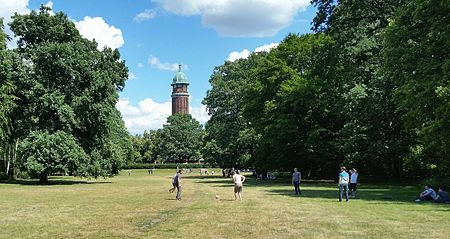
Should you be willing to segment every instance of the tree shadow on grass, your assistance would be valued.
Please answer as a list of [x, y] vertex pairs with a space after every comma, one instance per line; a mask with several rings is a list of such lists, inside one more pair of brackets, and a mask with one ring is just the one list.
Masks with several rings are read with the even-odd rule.
[[[381, 189], [373, 189], [366, 187], [358, 189], [357, 198], [350, 198], [350, 200], [359, 200], [379, 202], [400, 203], [415, 203], [416, 196], [416, 192], [401, 192], [401, 189], [397, 190], [393, 190], [389, 188]], [[319, 188], [315, 186], [304, 185], [301, 188], [302, 193], [301, 197], [307, 198], [311, 198], [332, 199], [338, 200], [339, 194], [338, 188], [334, 189], [330, 188], [333, 186], [327, 187], [321, 187]], [[298, 196], [294, 194], [294, 190], [276, 189], [268, 189], [266, 193], [273, 195], [283, 195], [287, 196], [298, 197]]]
[[222, 177], [222, 175], [193, 175], [188, 173], [184, 173], [182, 177], [192, 179], [225, 179], [223, 180], [227, 179], [231, 179], [232, 178]]
[[41, 183], [39, 180], [35, 179], [26, 179], [6, 180], [0, 180], [0, 184], [11, 184], [16, 185], [31, 186], [35, 185], [42, 186], [63, 185], [68, 185], [87, 184], [85, 185], [92, 184], [108, 184], [113, 182], [107, 181], [96, 181], [98, 180], [92, 181], [87, 181], [68, 179], [62, 179], [58, 178], [52, 179], [52, 177], [50, 177], [47, 183]]
[[[421, 190], [419, 187], [397, 184], [365, 184], [358, 186], [357, 197], [349, 200], [356, 200], [373, 201], [373, 203], [380, 203], [401, 204], [408, 203], [415, 204], [414, 200], [416, 199]], [[312, 198], [333, 199], [338, 200], [339, 192], [337, 185], [337, 183], [330, 180], [303, 180], [300, 187], [302, 192], [301, 198]], [[261, 187], [265, 193], [272, 195], [281, 195], [295, 197], [300, 197], [294, 194], [294, 189], [289, 178], [282, 178], [274, 180], [257, 180], [252, 177], [247, 177], [243, 187]], [[232, 184], [232, 179], [219, 177], [214, 180], [197, 180], [196, 183], [215, 184], [214, 187], [230, 187]]]

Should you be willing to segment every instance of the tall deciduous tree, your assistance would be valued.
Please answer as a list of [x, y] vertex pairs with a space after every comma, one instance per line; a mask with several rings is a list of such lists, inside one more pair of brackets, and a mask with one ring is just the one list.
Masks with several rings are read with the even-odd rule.
[[132, 136], [133, 154], [133, 163], [152, 163], [156, 161], [157, 157], [157, 147], [160, 141], [158, 131], [156, 130], [146, 130], [142, 135], [138, 135]]
[[335, 86], [329, 79], [334, 77], [334, 68], [326, 65], [332, 63], [331, 53], [333, 42], [331, 38], [323, 34], [297, 35], [291, 34], [284, 39], [279, 46], [261, 59], [252, 71], [251, 80], [245, 91], [245, 98], [244, 116], [251, 122], [257, 133], [261, 134], [260, 144], [257, 150], [256, 159], [256, 165], [263, 168], [289, 170], [296, 166], [313, 175], [329, 176], [335, 170], [335, 166], [341, 161], [336, 144], [337, 137], [336, 133], [340, 128], [342, 124], [334, 107], [336, 101]]
[[410, 138], [403, 130], [403, 125], [393, 100], [393, 93], [398, 84], [386, 75], [383, 69], [384, 60], [381, 52], [384, 44], [383, 34], [397, 8], [402, 6], [404, 0], [370, 0], [364, 1], [350, 0], [346, 1], [324, 0], [312, 0], [313, 4], [319, 9], [313, 24], [313, 30], [320, 32], [324, 32], [331, 36], [336, 42], [336, 81], [341, 82], [342, 88], [338, 90], [343, 97], [339, 108], [342, 109], [342, 114], [345, 118], [345, 124], [341, 131], [342, 143], [342, 151], [345, 156], [345, 164], [360, 168], [363, 173], [382, 177], [391, 176], [402, 177], [403, 158], [407, 155]]
[[0, 172], [5, 174], [10, 178], [14, 176], [14, 167], [18, 142], [14, 136], [13, 124], [16, 122], [13, 120], [18, 104], [17, 105], [18, 98], [17, 96], [18, 88], [17, 82], [26, 77], [24, 65], [17, 53], [6, 48], [7, 35], [3, 31], [3, 23], [0, 17], [0, 143], [0, 168]]
[[395, 92], [395, 102], [407, 129], [415, 135], [417, 142], [412, 148], [412, 154], [408, 159], [416, 161], [409, 165], [409, 170], [425, 170], [432, 173], [435, 167], [441, 175], [450, 176], [450, 34], [450, 5], [448, 1], [442, 0], [432, 0], [428, 1], [412, 0], [399, 10], [396, 16], [392, 19], [385, 35], [386, 39], [385, 53], [386, 69], [392, 79], [396, 81], [399, 86]]
[[39, 177], [41, 182], [47, 182], [48, 175], [55, 173], [69, 174], [77, 176], [83, 176], [87, 175], [87, 170], [85, 169], [88, 165], [88, 157], [82, 148], [78, 144], [73, 136], [62, 131], [57, 131], [53, 134], [43, 131], [33, 131], [25, 140], [21, 142], [19, 153], [24, 161], [22, 164], [25, 169], [33, 176], [35, 175]]
[[128, 71], [117, 49], [113, 50], [105, 47], [102, 51], [97, 50], [97, 44], [81, 37], [73, 22], [63, 13], [50, 14], [50, 8], [42, 6], [39, 12], [33, 11], [29, 14], [23, 15], [16, 14], [10, 24], [12, 30], [19, 39], [17, 51], [27, 65], [28, 77], [17, 82], [20, 109], [16, 113], [13, 127], [15, 139], [23, 139], [30, 135], [31, 131], [45, 132], [52, 136], [59, 131], [72, 135], [88, 156], [88, 166], [84, 167], [83, 176], [104, 176], [117, 174], [122, 164], [131, 156], [131, 143], [120, 115], [114, 104], [118, 101], [118, 91], [123, 90]]
[[168, 117], [167, 122], [158, 132], [158, 137], [160, 140], [157, 147], [157, 155], [165, 162], [181, 163], [188, 162], [198, 162], [201, 158], [201, 150], [203, 143], [204, 131], [201, 124], [189, 114], [176, 114]]
[[203, 101], [203, 104], [207, 105], [208, 112], [211, 116], [205, 127], [207, 133], [204, 151], [204, 156], [207, 161], [218, 164], [221, 168], [242, 167], [249, 167], [253, 166], [255, 148], [257, 147], [259, 137], [250, 125], [252, 123], [243, 117], [242, 111], [245, 104], [244, 97], [244, 90], [248, 85], [250, 72], [258, 56], [254, 55], [249, 58], [238, 60], [233, 62], [227, 61], [221, 66], [216, 67], [209, 81], [213, 88], [207, 92], [207, 95]]

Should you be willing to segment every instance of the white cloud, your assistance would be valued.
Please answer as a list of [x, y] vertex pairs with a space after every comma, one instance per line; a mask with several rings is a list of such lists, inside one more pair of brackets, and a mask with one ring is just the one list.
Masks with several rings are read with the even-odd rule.
[[[14, 35], [7, 24], [12, 21], [11, 20], [11, 16], [12, 16], [16, 13], [21, 14], [25, 14], [30, 12], [30, 9], [28, 7], [28, 0], [0, 0], [0, 18], [3, 18], [3, 21], [5, 32], [8, 36], [13, 37]], [[17, 38], [13, 38], [12, 41], [7, 41], [8, 48], [14, 48], [18, 45], [16, 45]]]
[[210, 118], [210, 117], [207, 112], [206, 105], [202, 105], [199, 107], [189, 107], [189, 110], [191, 114], [193, 117], [194, 118], [200, 122], [200, 124], [205, 125], [205, 124]]
[[51, 8], [53, 8], [53, 2], [52, 1], [48, 1], [47, 4], [44, 5]]
[[136, 76], [133, 72], [129, 72], [128, 76], [128, 80], [133, 80], [138, 78], [137, 75]]
[[156, 11], [152, 9], [146, 9], [145, 11], [140, 13], [136, 15], [133, 19], [136, 22], [141, 22], [152, 19], [153, 18], [156, 16]]
[[[234, 51], [230, 53], [228, 59], [227, 57], [227, 61], [229, 61], [233, 62], [239, 59], [245, 59], [249, 57], [251, 53], [248, 49], [245, 49], [240, 52]], [[254, 52], [270, 52], [271, 49], [275, 48], [280, 44], [278, 43], [271, 43], [269, 44], [268, 44], [255, 48]]]
[[291, 24], [298, 12], [306, 10], [306, 7], [310, 5], [310, 0], [211, 0], [152, 0], [157, 3], [165, 10], [172, 13], [185, 16], [200, 15], [204, 26], [213, 29], [223, 36], [244, 37], [262, 37], [275, 35], [280, 30]]
[[2, 6], [0, 9], [0, 17], [4, 18], [5, 23], [7, 23], [11, 21], [11, 17], [16, 12], [20, 14], [28, 13], [30, 11], [28, 8], [28, 0], [0, 0], [0, 6]]
[[279, 43], [271, 43], [269, 44], [268, 44], [255, 48], [254, 52], [270, 52], [271, 50], [272, 49], [278, 47]]
[[[165, 63], [161, 62], [158, 58], [152, 55], [150, 55], [148, 61], [148, 63], [152, 66], [156, 67], [157, 69], [169, 71], [178, 71], [179, 67], [179, 63]], [[187, 65], [183, 65], [183, 69], [187, 69]]]
[[[53, 4], [55, 4], [51, 1], [49, 1], [44, 5], [47, 7], [51, 7], [49, 8], [53, 9]], [[51, 14], [49, 15], [54, 15], [54, 13], [52, 9], [49, 13]]]
[[137, 65], [140, 69], [141, 68], [144, 66], [142, 63], [138, 63]]
[[81, 35], [86, 38], [90, 40], [94, 39], [98, 44], [98, 49], [102, 50], [104, 46], [111, 47], [109, 48], [115, 49], [120, 47], [124, 44], [124, 40], [122, 35], [122, 31], [119, 29], [106, 23], [103, 18], [99, 17], [95, 17], [86, 16], [84, 19], [78, 22], [74, 22]]
[[[163, 124], [165, 124], [167, 119], [171, 114], [171, 102], [169, 101], [161, 103], [156, 102], [150, 98], [147, 98], [139, 102], [137, 106], [132, 105], [129, 100], [124, 99], [120, 99], [118, 103], [116, 104], [116, 108], [121, 112], [123, 119], [128, 130], [132, 134], [142, 134], [146, 130], [157, 129], [162, 128]], [[206, 106], [202, 106], [200, 107], [189, 107], [192, 115], [195, 118], [203, 125], [209, 118], [206, 112]]]
[[228, 58], [227, 61], [229, 61], [233, 62], [237, 60], [238, 59], [245, 59], [249, 57], [250, 55], [250, 51], [247, 49], [245, 49], [240, 52], [234, 51], [230, 53]]
[[[95, 39], [99, 45], [100, 51], [105, 45], [114, 49], [121, 47], [124, 43], [121, 30], [112, 26], [108, 25], [101, 17], [93, 17], [86, 16], [83, 20], [78, 22], [74, 21], [77, 28], [82, 36], [90, 40]], [[12, 37], [13, 35], [9, 28], [6, 24], [11, 21], [11, 16], [16, 12], [20, 14], [26, 14], [30, 12], [30, 9], [28, 8], [29, 0], [0, 0], [0, 17], [4, 18], [5, 30], [8, 35]], [[15, 41], [18, 39], [13, 39], [13, 42], [9, 42], [8, 45], [11, 48], [16, 47]], [[53, 1], [49, 1], [44, 5], [53, 8]], [[54, 14], [52, 10], [49, 14]]]

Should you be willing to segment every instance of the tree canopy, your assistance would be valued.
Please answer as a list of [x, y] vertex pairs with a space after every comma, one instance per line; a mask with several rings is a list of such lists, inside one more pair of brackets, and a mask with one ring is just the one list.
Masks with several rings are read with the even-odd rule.
[[[128, 70], [117, 49], [113, 50], [105, 47], [102, 51], [97, 50], [97, 43], [82, 38], [72, 21], [63, 13], [50, 14], [50, 8], [42, 6], [40, 10], [23, 15], [15, 14], [10, 25], [11, 29], [18, 38], [18, 48], [13, 51], [17, 55], [22, 67], [26, 73], [24, 77], [18, 77], [11, 82], [16, 91], [11, 93], [17, 106], [8, 118], [12, 121], [10, 140], [21, 147], [30, 146], [24, 142], [33, 142], [38, 139], [45, 141], [57, 141], [62, 138], [69, 139], [73, 136], [73, 143], [80, 146], [85, 153], [83, 160], [79, 157], [72, 160], [82, 160], [90, 166], [80, 168], [64, 167], [72, 174], [87, 176], [104, 176], [116, 174], [121, 166], [131, 155], [131, 143], [120, 115], [115, 106], [118, 99], [118, 91], [122, 90], [128, 75]], [[18, 152], [29, 152], [18, 156], [30, 159], [33, 157], [29, 150], [22, 149]], [[42, 172], [51, 172], [44, 167]], [[60, 130], [66, 134], [61, 137]], [[24, 144], [17, 144], [23, 140]], [[83, 173], [77, 172], [82, 169]]]
[[245, 161], [258, 168], [270, 170], [277, 169], [284, 170], [299, 167], [311, 177], [333, 177], [340, 165], [358, 168], [364, 176], [381, 179], [425, 176], [448, 175], [449, 156], [449, 110], [448, 49], [449, 5], [443, 0], [424, 1], [382, 0], [354, 1], [312, 0], [318, 11], [312, 23], [313, 34], [298, 35], [290, 33], [277, 48], [267, 53], [254, 53], [249, 58], [225, 63], [215, 69], [210, 79], [211, 87], [204, 100], [212, 119], [206, 124], [207, 138], [206, 157], [223, 165], [240, 165], [239, 158], [245, 155]]

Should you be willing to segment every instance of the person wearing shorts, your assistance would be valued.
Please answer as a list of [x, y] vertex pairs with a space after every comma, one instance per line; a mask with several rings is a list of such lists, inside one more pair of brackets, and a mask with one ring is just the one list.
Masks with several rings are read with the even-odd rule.
[[236, 201], [238, 197], [241, 201], [242, 200], [242, 196], [241, 195], [242, 191], [243, 183], [245, 180], [245, 176], [241, 175], [239, 170], [236, 170], [234, 176], [233, 174], [234, 190], [235, 199]]

